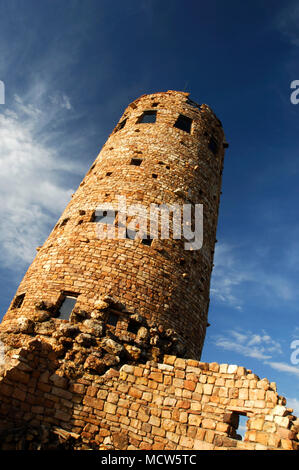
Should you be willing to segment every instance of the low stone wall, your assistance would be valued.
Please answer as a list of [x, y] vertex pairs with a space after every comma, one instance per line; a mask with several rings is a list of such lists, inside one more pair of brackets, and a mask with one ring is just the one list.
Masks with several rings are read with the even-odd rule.
[[[275, 384], [258, 377], [250, 371], [234, 365], [207, 363], [165, 355], [163, 364], [149, 361], [145, 364], [133, 365], [124, 364], [119, 370], [110, 369], [102, 376], [84, 374], [75, 380], [65, 377], [58, 367], [59, 363], [50, 345], [41, 340], [33, 339], [27, 346], [10, 357], [1, 373], [0, 383], [1, 449], [18, 448], [14, 438], [16, 429], [23, 429], [24, 448], [49, 448], [45, 439], [40, 447], [41, 433], [31, 430], [38, 429], [59, 435], [60, 442], [72, 440], [72, 448], [150, 450], [248, 449], [252, 450], [267, 449], [298, 450], [299, 421], [286, 406], [286, 400], [277, 394]], [[243, 441], [237, 433], [239, 415], [248, 415], [247, 430]]]

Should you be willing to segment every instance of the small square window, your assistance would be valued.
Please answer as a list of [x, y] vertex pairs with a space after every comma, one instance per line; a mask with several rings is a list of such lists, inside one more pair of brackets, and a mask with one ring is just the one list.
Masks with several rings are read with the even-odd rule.
[[115, 314], [110, 312], [108, 316], [107, 323], [108, 325], [112, 326], [116, 326], [119, 319], [118, 315]]
[[130, 320], [128, 326], [127, 331], [133, 333], [133, 334], [137, 334], [138, 331], [140, 327], [140, 324], [134, 320]]
[[153, 240], [154, 239], [150, 238], [150, 236], [145, 237], [147, 238], [142, 238], [141, 241], [142, 244], [147, 246], [151, 246]]
[[137, 123], [155, 123], [156, 121], [156, 117], [157, 111], [153, 110], [148, 110], [150, 111], [144, 111], [143, 113], [138, 119]]
[[131, 165], [140, 166], [142, 162], [142, 159], [134, 158], [132, 158], [131, 161], [130, 165], [131, 163]]
[[22, 305], [25, 297], [25, 293], [22, 294], [17, 296], [16, 296], [15, 300], [14, 300], [12, 308], [20, 308]]
[[157, 179], [158, 177], [158, 175], [156, 174], [152, 174], [152, 178]]
[[69, 295], [64, 295], [59, 310], [58, 318], [66, 320], [69, 320], [71, 314], [74, 308], [77, 301], [78, 294], [67, 294]]
[[174, 125], [174, 127], [182, 130], [189, 133], [191, 132], [192, 119], [188, 117], [181, 114], [180, 114], [176, 121]]

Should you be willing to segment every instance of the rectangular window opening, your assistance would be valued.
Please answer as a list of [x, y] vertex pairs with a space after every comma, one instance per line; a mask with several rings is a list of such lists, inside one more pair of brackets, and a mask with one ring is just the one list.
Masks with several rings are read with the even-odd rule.
[[134, 320], [130, 319], [128, 326], [127, 331], [133, 333], [133, 334], [137, 334], [138, 331], [140, 327], [140, 324]]
[[73, 293], [67, 293], [69, 294], [64, 294], [60, 305], [58, 316], [58, 318], [66, 320], [69, 320], [72, 312], [74, 308], [77, 301], [77, 298], [79, 294]]
[[116, 326], [119, 319], [119, 316], [111, 312], [110, 312], [107, 319], [107, 325], [114, 326]]
[[180, 114], [176, 121], [174, 125], [174, 127], [182, 130], [188, 133], [192, 132], [191, 131], [192, 121], [192, 119], [188, 117], [181, 114]]
[[131, 165], [140, 166], [142, 162], [142, 159], [136, 158], [132, 158], [131, 161], [130, 165], [131, 163]]
[[228, 435], [233, 438], [239, 440], [244, 440], [244, 437], [247, 430], [247, 422], [249, 418], [246, 414], [245, 412], [234, 412], [236, 411], [232, 412], [230, 416], [226, 422], [231, 425], [230, 426], [230, 431]]
[[20, 308], [22, 305], [25, 297], [25, 293], [22, 294], [17, 296], [16, 296], [15, 300], [14, 300], [12, 308]]
[[153, 110], [147, 110], [149, 111], [144, 111], [142, 115], [138, 118], [137, 123], [155, 123], [156, 121], [156, 117], [157, 111]]

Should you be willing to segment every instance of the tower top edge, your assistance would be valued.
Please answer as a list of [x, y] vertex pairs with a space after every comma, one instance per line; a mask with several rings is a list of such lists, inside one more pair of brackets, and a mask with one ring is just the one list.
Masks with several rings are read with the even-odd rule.
[[169, 90], [164, 92], [159, 92], [147, 93], [140, 96], [131, 102], [130, 104], [136, 103], [140, 100], [147, 97], [147, 98], [152, 96], [154, 97], [171, 95], [174, 96], [176, 95], [184, 97], [187, 99], [191, 93], [187, 92], [173, 90]]
[[204, 103], [200, 103], [190, 98], [190, 92], [171, 90], [167, 90], [169, 91], [159, 92], [147, 93], [140, 96], [127, 105], [125, 110], [124, 115], [125, 116], [127, 112], [133, 108], [134, 110], [143, 99], [148, 100], [148, 99], [157, 100], [163, 97], [169, 97], [171, 101], [174, 100], [182, 103], [184, 102], [191, 105], [193, 107], [198, 108], [199, 111], [204, 110], [208, 111], [222, 126], [221, 122], [213, 110], [210, 106]]

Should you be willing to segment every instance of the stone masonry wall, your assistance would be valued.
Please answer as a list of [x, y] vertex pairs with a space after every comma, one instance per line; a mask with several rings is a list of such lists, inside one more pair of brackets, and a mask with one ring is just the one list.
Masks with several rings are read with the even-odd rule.
[[[286, 406], [286, 400], [277, 393], [275, 383], [271, 383], [266, 379], [261, 379], [245, 368], [234, 365], [201, 362], [165, 355], [163, 363], [149, 362], [137, 365], [124, 365], [118, 370], [111, 368], [102, 376], [83, 375], [75, 380], [68, 379], [58, 368], [59, 362], [50, 345], [42, 340], [32, 339], [26, 348], [20, 349], [8, 359], [0, 377], [0, 449], [48, 449], [54, 446], [74, 449], [183, 450], [239, 450], [243, 449], [256, 450], [273, 449], [298, 450], [299, 421]], [[239, 415], [248, 415], [247, 431], [243, 442], [237, 432]]]

